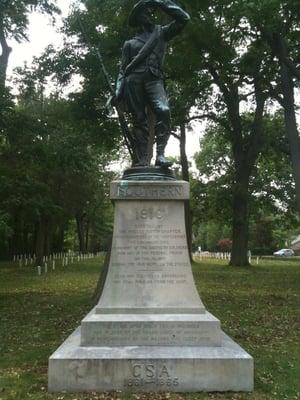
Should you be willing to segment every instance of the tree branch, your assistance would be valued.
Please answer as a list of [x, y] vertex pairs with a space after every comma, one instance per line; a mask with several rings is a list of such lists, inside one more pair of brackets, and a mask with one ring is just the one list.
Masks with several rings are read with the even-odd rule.
[[271, 85], [270, 85], [268, 89], [269, 92], [272, 97], [283, 107], [284, 107], [284, 100], [279, 94], [277, 90]]
[[297, 68], [294, 62], [288, 57], [288, 53], [287, 46], [285, 39], [279, 34], [281, 33], [275, 33], [273, 34], [269, 32], [262, 28], [260, 28], [261, 31], [263, 36], [269, 44], [273, 52], [279, 59], [282, 62], [287, 66], [290, 72], [296, 79], [300, 80], [300, 72], [299, 68]]
[[261, 84], [261, 78], [258, 74], [254, 80], [255, 85], [255, 89], [256, 107], [255, 114], [252, 126], [252, 133], [250, 136], [250, 140], [248, 154], [248, 165], [251, 170], [255, 163], [261, 146], [263, 133], [263, 121], [264, 109], [266, 100], [266, 96], [263, 91]]
[[218, 85], [224, 96], [224, 101], [227, 107], [228, 112], [229, 120], [231, 124], [232, 128], [228, 125], [221, 124], [231, 133], [234, 140], [233, 143], [233, 152], [235, 147], [240, 148], [242, 139], [242, 128], [239, 107], [239, 100], [238, 87], [232, 83], [230, 90], [227, 87], [222, 80], [219, 74], [215, 68], [209, 65], [209, 70], [214, 79], [215, 83]]
[[290, 59], [286, 57], [282, 57], [282, 60], [286, 65], [289, 69], [291, 74], [297, 79], [300, 80], [300, 71]]
[[211, 113], [206, 113], [208, 114], [197, 115], [190, 117], [184, 121], [187, 124], [193, 121], [198, 120], [209, 119], [222, 126], [228, 131], [231, 131], [231, 129], [230, 125], [225, 122], [224, 119], [220, 118], [218, 118], [215, 114]]
[[215, 114], [211, 114], [209, 113], [207, 114], [197, 115], [190, 117], [185, 120], [185, 123], [189, 123], [194, 120], [198, 120], [209, 119], [216, 120], [216, 122], [219, 122], [218, 119]]
[[173, 131], [171, 131], [171, 135], [178, 140], [180, 140], [180, 136]]
[[228, 96], [230, 94], [228, 89], [227, 87], [221, 79], [220, 76], [215, 68], [210, 65], [208, 65], [208, 69], [211, 75], [212, 75], [215, 82], [219, 87], [222, 92], [223, 92], [224, 96]]
[[8, 44], [5, 36], [3, 23], [3, 19], [0, 19], [0, 43], [2, 51], [2, 53], [0, 57], [0, 83], [1, 87], [5, 87], [8, 63], [10, 54], [12, 50], [12, 48], [8, 46]]

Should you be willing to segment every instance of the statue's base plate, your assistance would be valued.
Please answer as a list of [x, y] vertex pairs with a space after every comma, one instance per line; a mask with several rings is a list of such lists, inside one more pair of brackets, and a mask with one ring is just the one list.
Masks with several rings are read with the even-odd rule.
[[49, 392], [105, 392], [118, 390], [126, 392], [157, 392], [244, 391], [253, 391], [253, 358], [222, 332], [221, 347], [185, 346], [144, 346], [86, 347], [80, 346], [80, 328], [78, 328], [52, 356], [49, 361]]
[[135, 181], [168, 181], [172, 180], [172, 181], [176, 180], [175, 174], [172, 170], [168, 168], [158, 167], [148, 166], [150, 167], [133, 167], [129, 169], [125, 170], [123, 175], [122, 180]]

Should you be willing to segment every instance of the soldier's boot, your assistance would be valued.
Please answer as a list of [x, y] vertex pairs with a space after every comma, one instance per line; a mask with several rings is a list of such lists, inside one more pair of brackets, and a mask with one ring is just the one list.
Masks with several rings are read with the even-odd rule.
[[165, 168], [170, 168], [173, 164], [173, 162], [166, 159], [164, 153], [164, 148], [161, 146], [157, 146], [157, 155], [155, 165], [158, 166]]
[[157, 126], [157, 155], [155, 165], [160, 167], [167, 168], [171, 167], [174, 163], [170, 161], [165, 158], [165, 149], [170, 135], [168, 131], [168, 130], [169, 129], [162, 124], [159, 126]]

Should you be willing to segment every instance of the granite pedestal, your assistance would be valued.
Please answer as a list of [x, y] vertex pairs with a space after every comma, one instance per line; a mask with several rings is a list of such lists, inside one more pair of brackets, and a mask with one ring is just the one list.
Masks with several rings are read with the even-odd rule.
[[189, 184], [181, 181], [156, 182], [116, 181], [111, 184], [111, 198], [115, 203], [115, 216], [112, 248], [108, 271], [99, 304], [83, 319], [81, 325], [49, 359], [49, 390], [53, 392], [60, 391], [109, 391], [113, 390], [151, 392], [163, 391], [184, 392], [207, 391], [251, 391], [253, 387], [253, 358], [222, 332], [219, 321], [206, 310], [199, 296], [192, 274], [187, 245], [184, 214], [184, 201], [189, 199]]

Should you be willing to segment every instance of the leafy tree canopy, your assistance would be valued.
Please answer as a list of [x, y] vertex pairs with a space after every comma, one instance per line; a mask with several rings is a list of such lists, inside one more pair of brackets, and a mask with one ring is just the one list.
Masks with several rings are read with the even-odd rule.
[[28, 39], [27, 34], [27, 30], [29, 22], [28, 17], [31, 12], [35, 10], [49, 15], [53, 15], [56, 13], [60, 13], [59, 9], [56, 5], [56, 0], [2, 0], [0, 4], [0, 30], [4, 29], [3, 30], [4, 34], [6, 38], [12, 38], [19, 42], [23, 41]]

